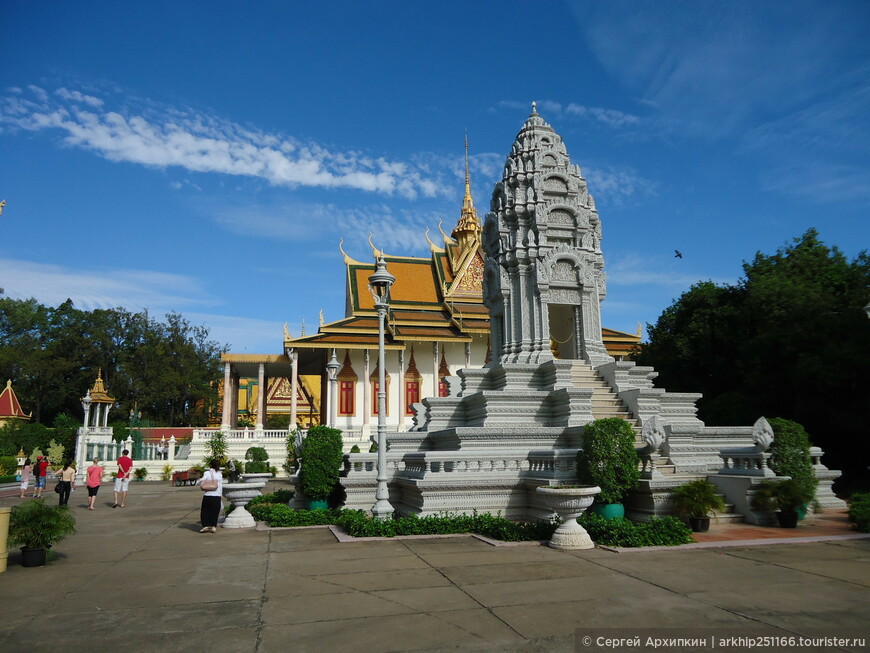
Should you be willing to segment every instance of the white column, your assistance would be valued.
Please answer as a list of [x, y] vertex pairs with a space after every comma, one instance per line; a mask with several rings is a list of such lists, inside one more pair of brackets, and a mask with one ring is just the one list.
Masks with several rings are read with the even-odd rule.
[[230, 362], [225, 362], [224, 385], [221, 430], [228, 430], [231, 426], [232, 392], [232, 382], [231, 377], [232, 371]]
[[259, 431], [263, 429], [265, 421], [267, 389], [267, 385], [265, 373], [265, 363], [260, 362], [258, 368], [258, 383], [259, 393], [258, 391], [257, 422], [254, 428]]
[[172, 435], [169, 440], [168, 459], [168, 463], [173, 463], [175, 459], [175, 454], [176, 440], [174, 435]]
[[405, 422], [405, 366], [404, 349], [397, 352], [398, 356], [398, 367], [399, 371], [398, 378], [399, 394], [398, 411], [398, 423], [401, 427]]
[[109, 404], [105, 404], [104, 412], [103, 417], [103, 427], [106, 428], [108, 427], [108, 415], [111, 405]]
[[298, 350], [292, 349], [289, 353], [291, 364], [291, 410], [290, 429], [296, 429], [298, 422], [298, 404], [297, 400], [298, 390]]
[[[363, 425], [367, 427], [370, 423], [371, 406], [370, 359], [370, 354], [368, 349], [364, 350], [363, 388]], [[364, 434], [367, 434], [367, 430], [364, 428]]]
[[438, 375], [440, 365], [439, 364], [439, 342], [433, 342], [433, 383], [432, 392], [430, 396], [434, 397], [438, 397], [438, 384], [439, 380]]
[[83, 428], [87, 429], [89, 425], [88, 423], [90, 418], [90, 413], [91, 405], [89, 404], [87, 408], [84, 412]]

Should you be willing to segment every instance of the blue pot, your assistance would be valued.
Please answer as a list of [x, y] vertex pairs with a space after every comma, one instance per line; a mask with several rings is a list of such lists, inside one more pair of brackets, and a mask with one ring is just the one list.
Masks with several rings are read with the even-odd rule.
[[324, 510], [328, 509], [328, 504], [327, 499], [308, 499], [308, 510]]

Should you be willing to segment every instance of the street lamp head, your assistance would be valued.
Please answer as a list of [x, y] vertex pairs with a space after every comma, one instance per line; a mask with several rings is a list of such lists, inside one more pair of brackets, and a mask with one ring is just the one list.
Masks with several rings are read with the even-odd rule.
[[90, 390], [88, 390], [85, 396], [81, 399], [81, 403], [84, 411], [88, 410], [92, 402], [90, 394]]
[[397, 278], [386, 270], [386, 263], [382, 253], [378, 256], [375, 273], [368, 277], [370, 291], [371, 291], [376, 303], [385, 304], [389, 302], [389, 294], [390, 288]]
[[341, 366], [337, 359], [335, 349], [333, 349], [330, 361], [326, 366], [327, 371], [329, 380], [332, 381], [336, 380], [338, 372]]

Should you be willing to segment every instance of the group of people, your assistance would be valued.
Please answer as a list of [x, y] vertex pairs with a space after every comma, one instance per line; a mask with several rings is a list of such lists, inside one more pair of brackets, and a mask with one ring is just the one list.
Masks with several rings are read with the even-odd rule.
[[[32, 476], [34, 480], [34, 498], [41, 498], [45, 488], [47, 471], [51, 463], [47, 456], [38, 455], [34, 465], [29, 458], [25, 459], [21, 474], [20, 494], [19, 498], [24, 499]], [[114, 483], [114, 497], [113, 508], [125, 507], [129, 484], [133, 471], [133, 462], [129, 455], [129, 450], [125, 449], [117, 461], [118, 468]], [[58, 480], [57, 490], [59, 497], [59, 506], [66, 506], [75, 487], [75, 479], [76, 471], [70, 460], [66, 460], [56, 475]], [[100, 459], [96, 456], [86, 471], [86, 485], [88, 492], [88, 510], [94, 510], [97, 494], [101, 484], [104, 467], [100, 465]]]

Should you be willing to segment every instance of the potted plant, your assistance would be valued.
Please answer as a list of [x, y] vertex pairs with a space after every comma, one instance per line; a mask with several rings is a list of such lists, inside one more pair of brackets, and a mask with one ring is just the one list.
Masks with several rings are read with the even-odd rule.
[[9, 534], [9, 544], [21, 547], [22, 559], [22, 566], [28, 567], [41, 566], [46, 563], [46, 550], [69, 535], [76, 533], [74, 516], [66, 506], [47, 506], [42, 499], [35, 499], [13, 507], [10, 517]]
[[328, 499], [337, 484], [343, 459], [343, 444], [340, 430], [322, 426], [315, 426], [309, 430], [303, 444], [302, 456], [304, 463], [300, 471], [300, 477], [301, 487], [309, 502], [309, 509], [327, 509]]
[[797, 526], [799, 508], [812, 502], [813, 498], [812, 492], [807, 489], [806, 485], [795, 479], [767, 481], [761, 484], [753, 495], [752, 505], [755, 510], [768, 511], [775, 510], [780, 526], [784, 528], [793, 528]]
[[672, 490], [670, 499], [673, 510], [678, 516], [688, 518], [689, 524], [694, 532], [705, 532], [709, 529], [710, 517], [713, 512], [724, 510], [725, 504], [715, 485], [703, 477], [686, 483]]
[[589, 423], [584, 427], [583, 448], [578, 452], [577, 459], [578, 477], [580, 484], [600, 487], [601, 491], [592, 510], [610, 520], [624, 517], [624, 509], [621, 502], [626, 493], [635, 487], [640, 477], [639, 460], [634, 444], [635, 434], [629, 423], [620, 418], [604, 418]]
[[143, 467], [134, 469], [134, 476], [136, 481], [144, 481], [144, 480], [148, 473], [147, 469]]

